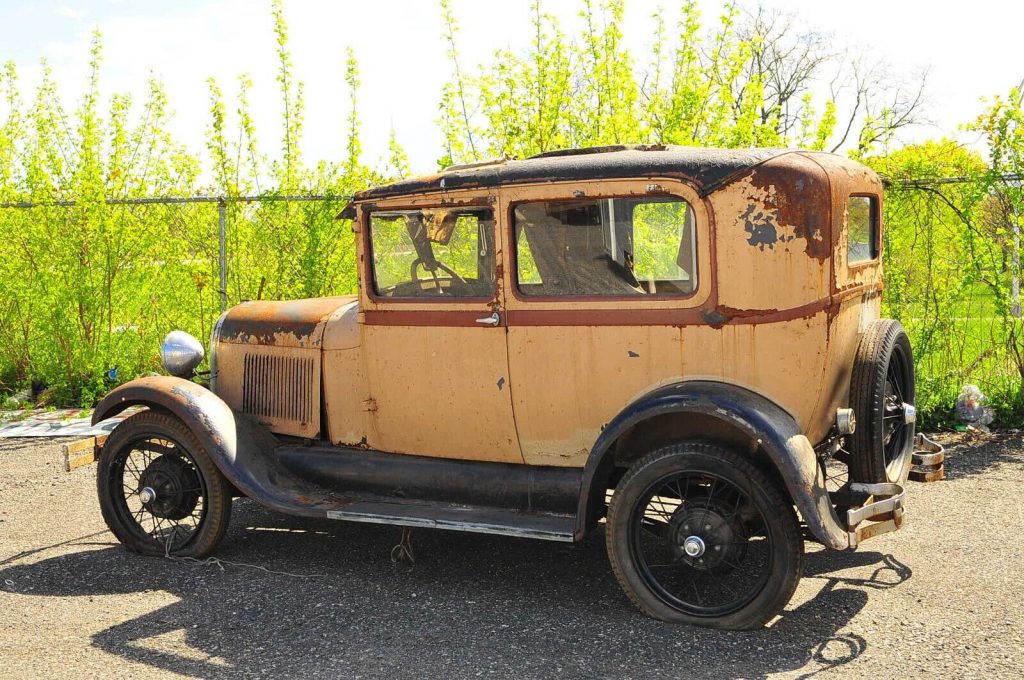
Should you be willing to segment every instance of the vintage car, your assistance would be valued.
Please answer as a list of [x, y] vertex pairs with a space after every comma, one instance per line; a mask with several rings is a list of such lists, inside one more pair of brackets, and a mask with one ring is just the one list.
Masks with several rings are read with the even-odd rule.
[[212, 333], [208, 387], [195, 372], [205, 353], [194, 337], [174, 331], [161, 348], [168, 376], [138, 378], [113, 390], [94, 410], [97, 422], [133, 406], [145, 407], [115, 428], [99, 455], [98, 489], [103, 515], [112, 532], [131, 550], [150, 555], [205, 556], [225, 535], [233, 496], [245, 496], [278, 512], [302, 516], [569, 541], [603, 535], [614, 574], [638, 609], [658, 619], [725, 628], [760, 627], [785, 608], [801, 577], [805, 538], [840, 551], [900, 526], [914, 434], [914, 373], [910, 343], [899, 322], [880, 318], [882, 184], [870, 169], [840, 156], [802, 151], [625, 146], [559, 151], [529, 158], [463, 166], [362, 191], [338, 217], [352, 221], [360, 282], [358, 296], [240, 304], [222, 315]]

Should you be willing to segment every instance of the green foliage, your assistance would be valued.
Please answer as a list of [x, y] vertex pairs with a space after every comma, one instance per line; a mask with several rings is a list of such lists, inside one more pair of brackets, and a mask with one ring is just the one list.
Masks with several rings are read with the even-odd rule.
[[[867, 160], [875, 169], [893, 181], [886, 195], [884, 261], [886, 280], [883, 313], [901, 320], [912, 337], [918, 374], [918, 402], [929, 424], [950, 424], [955, 415], [951, 408], [963, 384], [978, 384], [991, 401], [1003, 423], [1021, 422], [1020, 367], [1017, 361], [1021, 321], [1011, 313], [1012, 239], [1008, 238], [1004, 197], [992, 191], [989, 165], [978, 155], [947, 139], [905, 147], [886, 156]], [[927, 180], [942, 177], [974, 178], [970, 181], [938, 185]], [[918, 180], [906, 187], [898, 180]]]
[[[732, 3], [713, 21], [701, 16], [697, 0], [686, 0], [674, 15], [659, 9], [651, 16], [650, 49], [638, 57], [626, 49], [622, 31], [626, 0], [578, 0], [579, 17], [564, 25], [533, 0], [529, 44], [495, 51], [488, 62], [466, 71], [458, 52], [459, 26], [449, 0], [438, 0], [452, 77], [439, 94], [438, 125], [444, 141], [439, 166], [477, 161], [489, 156], [523, 157], [560, 148], [625, 143], [679, 144], [726, 147], [791, 146], [820, 150], [846, 148], [894, 182], [885, 195], [885, 314], [901, 319], [911, 333], [917, 359], [919, 402], [927, 426], [951, 421], [956, 394], [966, 381], [980, 384], [1004, 424], [1024, 422], [1024, 332], [1012, 283], [1020, 275], [1018, 223], [1023, 197], [1020, 183], [1003, 177], [1024, 167], [1021, 91], [993, 99], [971, 127], [989, 143], [989, 161], [944, 139], [891, 150], [895, 132], [914, 122], [921, 94], [892, 81], [881, 67], [833, 49], [829, 36], [795, 30], [790, 20], [762, 8], [743, 12]], [[309, 166], [300, 154], [304, 117], [303, 85], [294, 71], [283, 1], [271, 2], [281, 118], [270, 155], [260, 143], [249, 105], [253, 81], [243, 73], [231, 88], [209, 79], [209, 121], [203, 158], [191, 154], [168, 134], [168, 98], [159, 80], [151, 79], [142, 97], [101, 93], [101, 37], [92, 37], [86, 93], [75, 110], [66, 109], [47, 65], [34, 94], [22, 96], [14, 63], [0, 67], [0, 203], [35, 202], [33, 209], [0, 209], [0, 397], [36, 381], [49, 385], [53, 403], [88, 405], [113, 384], [158, 368], [157, 347], [165, 332], [179, 327], [205, 339], [220, 311], [217, 203], [121, 205], [117, 199], [195, 195], [227, 198], [228, 305], [247, 299], [315, 296], [355, 291], [355, 257], [348, 223], [334, 219], [344, 199], [312, 202], [273, 200], [303, 193], [338, 197], [410, 172], [408, 159], [392, 131], [383, 171], [364, 165], [358, 112], [359, 68], [350, 49], [341, 74], [350, 95], [350, 108], [337, 122], [347, 142], [342, 159]], [[636, 223], [639, 266], [660, 276], [673, 274], [678, 235], [659, 233], [656, 215], [640, 212]], [[444, 254], [465, 276], [475, 272], [476, 230], [455, 236]], [[901, 184], [898, 180], [967, 176], [967, 182]], [[264, 198], [251, 204], [231, 200], [247, 194]], [[833, 85], [830, 95], [820, 95], [820, 82]], [[395, 248], [403, 248], [401, 230], [394, 232]], [[519, 267], [536, 269], [527, 256]]]
[[674, 33], [662, 9], [652, 15], [654, 39], [645, 72], [638, 71], [633, 56], [624, 46], [621, 27], [625, 10], [625, 0], [581, 0], [579, 34], [569, 37], [556, 18], [544, 11], [540, 0], [531, 3], [531, 42], [527, 50], [497, 49], [491, 62], [472, 75], [462, 71], [457, 48], [457, 25], [447, 0], [440, 1], [454, 78], [442, 90], [440, 123], [447, 151], [440, 165], [479, 161], [483, 156], [524, 157], [559, 148], [645, 142], [730, 147], [771, 146], [790, 143], [823, 149], [837, 127], [835, 101], [824, 101], [822, 116], [815, 116], [809, 79], [799, 81], [799, 134], [792, 136], [782, 122], [782, 102], [767, 95], [763, 74], [751, 65], [764, 36], [744, 25], [743, 36], [738, 30], [741, 12], [730, 5], [711, 30], [704, 26], [695, 0], [684, 3]]
[[[0, 395], [37, 382], [48, 386], [53, 403], [89, 405], [113, 384], [160, 368], [157, 350], [162, 336], [176, 327], [207, 338], [220, 309], [217, 203], [118, 205], [120, 199], [198, 194], [231, 197], [257, 194], [268, 199], [254, 203], [227, 202], [228, 304], [256, 298], [293, 298], [355, 291], [355, 265], [349, 223], [334, 219], [345, 201], [296, 202], [271, 200], [283, 195], [312, 194], [342, 197], [386, 177], [362, 166], [356, 100], [358, 66], [353, 53], [347, 55], [344, 78], [350, 89], [352, 109], [347, 120], [348, 156], [340, 162], [306, 169], [299, 151], [303, 120], [302, 84], [294, 77], [282, 4], [272, 4], [278, 62], [277, 83], [281, 93], [281, 153], [273, 163], [260, 151], [249, 105], [250, 77], [240, 76], [234, 103], [229, 105], [218, 82], [209, 79], [210, 114], [206, 148], [212, 186], [197, 189], [202, 161], [174, 142], [167, 131], [168, 103], [162, 84], [152, 78], [140, 106], [128, 94], [101, 95], [101, 36], [93, 35], [86, 93], [76, 111], [66, 112], [48, 68], [29, 103], [21, 99], [14, 64], [7, 63], [0, 75], [0, 141], [0, 203], [38, 203], [32, 209], [0, 209]], [[408, 172], [403, 150], [392, 137], [393, 175]]]
[[639, 280], [656, 280], [671, 281], [678, 280], [686, 276], [677, 263], [686, 224], [689, 205], [684, 201], [651, 201], [635, 203], [632, 212], [634, 271]]
[[174, 251], [171, 222], [143, 217], [129, 206], [107, 204], [106, 199], [186, 193], [196, 180], [196, 164], [188, 161], [166, 132], [167, 100], [161, 85], [152, 80], [138, 116], [131, 118], [132, 101], [128, 95], [114, 95], [104, 109], [100, 94], [101, 45], [98, 33], [93, 37], [87, 90], [78, 109], [69, 116], [60, 104], [55, 85], [47, 70], [32, 105], [25, 109], [13, 93], [13, 66], [8, 71], [8, 114], [4, 161], [4, 199], [48, 204], [73, 197], [75, 206], [0, 211], [0, 329], [0, 364], [18, 385], [35, 378], [53, 386], [55, 400], [65, 403], [91, 399], [110, 368], [129, 363], [137, 373], [152, 366], [152, 341], [145, 338], [164, 322], [161, 316], [172, 289], [180, 289], [187, 267], [175, 266], [182, 258]]

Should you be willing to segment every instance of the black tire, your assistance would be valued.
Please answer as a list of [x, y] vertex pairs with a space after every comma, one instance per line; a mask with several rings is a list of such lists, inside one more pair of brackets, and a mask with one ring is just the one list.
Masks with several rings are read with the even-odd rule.
[[910, 467], [914, 438], [914, 424], [904, 422], [904, 403], [913, 406], [915, 397], [915, 382], [912, 349], [908, 337], [900, 323], [890, 318], [874, 321], [867, 329], [858, 346], [851, 379], [850, 403], [856, 418], [856, 428], [849, 441], [850, 459], [850, 477], [853, 482], [905, 482]]
[[[644, 613], [656, 619], [724, 629], [748, 629], [761, 627], [785, 607], [796, 588], [803, 570], [803, 539], [793, 507], [767, 476], [746, 457], [731, 450], [707, 443], [685, 442], [658, 449], [633, 464], [617, 486], [610, 505], [606, 537], [608, 555], [617, 580], [633, 603]], [[694, 538], [699, 538], [700, 555], [691, 555], [683, 547]], [[712, 600], [722, 592], [718, 605]]]
[[98, 460], [97, 485], [100, 507], [107, 526], [123, 545], [135, 552], [148, 555], [169, 555], [199, 558], [210, 554], [222, 538], [229, 524], [231, 505], [231, 487], [189, 428], [173, 415], [157, 411], [144, 411], [128, 418], [114, 429], [107, 441]]

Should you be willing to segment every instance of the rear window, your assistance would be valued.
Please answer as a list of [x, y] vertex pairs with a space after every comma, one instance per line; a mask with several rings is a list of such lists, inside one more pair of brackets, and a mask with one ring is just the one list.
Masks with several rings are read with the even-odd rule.
[[874, 260], [878, 258], [878, 219], [877, 198], [873, 196], [851, 196], [848, 201], [847, 215], [848, 233], [847, 260], [848, 264], [854, 264]]

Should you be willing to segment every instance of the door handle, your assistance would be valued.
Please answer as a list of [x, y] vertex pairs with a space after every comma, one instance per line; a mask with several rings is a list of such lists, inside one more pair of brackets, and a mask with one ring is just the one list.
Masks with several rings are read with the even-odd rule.
[[500, 322], [500, 317], [498, 313], [494, 311], [490, 316], [476, 319], [476, 323], [479, 324], [491, 326], [497, 326]]

